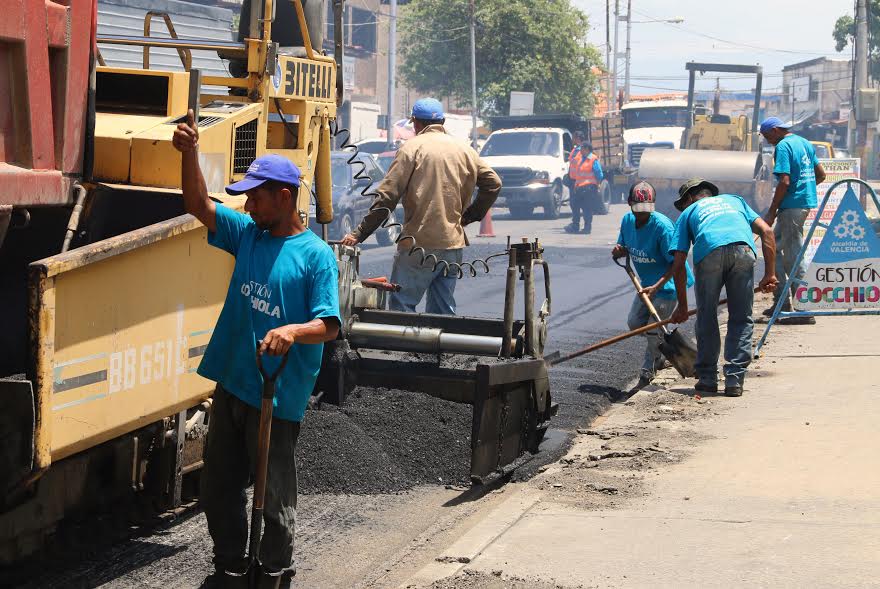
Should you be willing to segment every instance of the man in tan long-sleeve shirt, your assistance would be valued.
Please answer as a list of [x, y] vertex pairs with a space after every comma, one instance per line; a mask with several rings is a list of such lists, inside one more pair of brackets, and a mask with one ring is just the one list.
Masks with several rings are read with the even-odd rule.
[[[497, 198], [501, 188], [500, 178], [467, 144], [446, 134], [444, 127], [445, 117], [440, 103], [433, 99], [421, 99], [413, 105], [412, 117], [417, 135], [402, 146], [377, 190], [378, 195], [371, 209], [355, 231], [345, 236], [342, 241], [347, 245], [355, 245], [370, 236], [388, 216], [384, 208], [393, 210], [402, 199], [404, 215], [402, 236], [414, 236], [415, 241], [401, 238], [394, 262], [391, 281], [401, 285], [400, 292], [392, 293], [390, 303], [391, 310], [413, 312], [427, 291], [426, 313], [455, 314], [456, 272], [443, 277], [444, 264], [433, 270], [431, 261], [423, 265], [418, 254], [410, 256], [409, 251], [414, 245], [425, 248], [425, 255], [432, 254], [439, 260], [461, 264], [463, 257], [463, 249], [468, 243], [463, 226], [482, 219]], [[477, 198], [471, 200], [475, 186], [478, 190]]]

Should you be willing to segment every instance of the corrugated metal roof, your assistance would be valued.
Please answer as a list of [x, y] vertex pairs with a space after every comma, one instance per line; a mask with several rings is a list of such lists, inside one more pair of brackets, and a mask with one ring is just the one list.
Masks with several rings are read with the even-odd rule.
[[[98, 0], [98, 34], [110, 34], [143, 36], [144, 15], [151, 10], [168, 12], [179, 37], [226, 41], [234, 41], [235, 34], [232, 27], [233, 11], [225, 9], [176, 0]], [[141, 68], [143, 61], [143, 51], [141, 47], [101, 44], [99, 48], [104, 59], [108, 66]], [[229, 76], [225, 64], [214, 51], [193, 51], [193, 67], [201, 69], [204, 75]], [[176, 50], [152, 48], [150, 52], [150, 67], [156, 69], [184, 70]], [[153, 17], [151, 25], [151, 36], [170, 38], [163, 19], [159, 17]]]

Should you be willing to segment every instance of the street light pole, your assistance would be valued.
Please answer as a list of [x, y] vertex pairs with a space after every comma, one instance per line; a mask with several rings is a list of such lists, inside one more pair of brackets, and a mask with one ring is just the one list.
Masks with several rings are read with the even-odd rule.
[[611, 102], [611, 74], [612, 70], [611, 57], [611, 43], [610, 20], [610, 0], [606, 0], [606, 58], [605, 62], [606, 68], [606, 111], [612, 111]]
[[395, 100], [396, 79], [396, 40], [397, 10], [397, 0], [390, 0], [390, 8], [388, 50], [388, 90], [387, 103], [386, 140], [388, 149], [391, 150], [394, 142], [394, 121], [393, 116]]
[[472, 125], [471, 142], [473, 149], [477, 150], [477, 118], [478, 112], [476, 82], [476, 58], [475, 35], [475, 4], [474, 0], [470, 0], [470, 33], [471, 55], [471, 78], [472, 118]]
[[632, 23], [631, 14], [631, 0], [627, 0], [626, 31], [625, 67], [624, 96], [624, 102], [628, 102], [630, 97], [630, 77], [631, 55], [631, 27]]
[[[676, 17], [668, 19], [655, 19], [639, 21], [632, 20], [631, 9], [631, 0], [627, 0], [627, 13], [624, 17], [616, 16], [617, 20], [626, 20], [626, 38], [625, 61], [624, 98], [625, 103], [630, 97], [630, 80], [631, 58], [631, 28], [632, 24], [647, 23], [659, 23], [680, 24], [685, 20], [681, 17]], [[616, 45], [615, 47], [615, 56], [616, 54]]]
[[614, 31], [613, 64], [613, 70], [611, 74], [611, 87], [610, 106], [609, 110], [614, 111], [618, 111], [617, 100], [617, 86], [618, 64], [618, 50], [619, 28], [620, 15], [619, 12], [619, 4], [620, 0], [615, 0], [614, 17], [615, 24]]

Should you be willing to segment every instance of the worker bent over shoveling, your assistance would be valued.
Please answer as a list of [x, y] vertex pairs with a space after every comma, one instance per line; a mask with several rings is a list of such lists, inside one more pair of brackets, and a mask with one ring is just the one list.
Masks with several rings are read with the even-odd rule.
[[[612, 252], [615, 260], [628, 255], [633, 263], [643, 286], [641, 294], [637, 293], [628, 316], [628, 329], [633, 330], [655, 321], [640, 294], [647, 295], [661, 319], [667, 319], [676, 308], [676, 294], [672, 276], [673, 256], [670, 252], [674, 230], [674, 223], [663, 214], [655, 211], [656, 192], [652, 185], [646, 182], [638, 182], [631, 187], [628, 202], [632, 210], [623, 217], [617, 242]], [[659, 329], [646, 333], [647, 345], [638, 385], [642, 388], [653, 380], [657, 371], [666, 364], [660, 347], [663, 341]], [[685, 264], [684, 269], [686, 283], [689, 288], [695, 282], [689, 265]]]
[[[214, 545], [215, 573], [206, 580], [204, 587], [246, 587], [250, 579], [265, 588], [287, 587], [294, 572], [294, 538], [297, 492], [297, 479], [294, 452], [305, 409], [320, 368], [323, 342], [336, 338], [340, 324], [336, 259], [331, 249], [302, 224], [297, 207], [301, 171], [287, 159], [277, 155], [261, 156], [251, 164], [244, 179], [225, 188], [232, 195], [246, 194], [245, 215], [210, 200], [199, 163], [198, 134], [189, 111], [188, 122], [179, 124], [172, 143], [182, 154], [182, 189], [185, 208], [208, 228], [208, 243], [235, 256], [235, 264], [225, 303], [197, 373], [217, 383], [206, 444], [201, 482], [201, 499]], [[245, 490], [256, 462], [263, 380], [254, 359], [259, 351], [268, 374], [279, 370], [268, 452], [268, 465], [263, 508], [263, 535], [258, 555], [247, 555], [248, 527]], [[281, 357], [287, 355], [286, 364], [281, 367]]]
[[[692, 243], [696, 282], [695, 290], [697, 306], [696, 334], [698, 351], [696, 366], [698, 381], [694, 388], [699, 393], [716, 393], [718, 389], [718, 361], [721, 347], [717, 309], [722, 288], [726, 289], [728, 317], [724, 356], [725, 396], [741, 397], [747, 368], [752, 360], [754, 273], [757, 252], [752, 234], [760, 235], [765, 269], [758, 287], [765, 292], [773, 292], [778, 283], [775, 274], [775, 243], [772, 229], [739, 195], [720, 194], [716, 185], [701, 178], [693, 178], [679, 188], [679, 198], [673, 205], [682, 213], [677, 222], [672, 248], [675, 258], [673, 272], [683, 267]], [[684, 322], [688, 316], [688, 304], [685, 284], [680, 274], [674, 274], [678, 305], [672, 317], [674, 323]]]

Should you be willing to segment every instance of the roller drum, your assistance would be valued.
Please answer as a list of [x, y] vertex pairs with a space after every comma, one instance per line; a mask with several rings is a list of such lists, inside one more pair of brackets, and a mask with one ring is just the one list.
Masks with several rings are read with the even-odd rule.
[[502, 346], [502, 338], [451, 333], [435, 328], [356, 322], [348, 329], [348, 341], [354, 347], [420, 353], [447, 353], [470, 354], [488, 356], [498, 356]]

